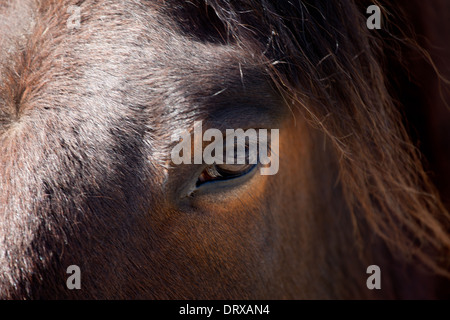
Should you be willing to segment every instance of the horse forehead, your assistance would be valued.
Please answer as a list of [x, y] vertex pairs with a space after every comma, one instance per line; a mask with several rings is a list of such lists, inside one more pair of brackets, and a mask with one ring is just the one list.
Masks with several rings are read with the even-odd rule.
[[[118, 126], [124, 119], [128, 122], [145, 119], [128, 130], [138, 130], [144, 124], [151, 129], [155, 148], [162, 150], [169, 148], [170, 134], [176, 128], [191, 128], [194, 119], [198, 119], [210, 105], [218, 101], [215, 97], [221, 97], [223, 92], [239, 92], [244, 86], [249, 97], [261, 94], [267, 86], [264, 70], [255, 55], [239, 46], [231, 44], [202, 41], [176, 29], [178, 22], [175, 17], [159, 12], [157, 7], [85, 5], [88, 1], [81, 6], [81, 19], [79, 27], [69, 28], [66, 21], [71, 17], [61, 0], [56, 10], [38, 13], [37, 6], [30, 1], [32, 5], [0, 8], [0, 16], [14, 11], [18, 15], [27, 10], [29, 19], [16, 34], [8, 34], [6, 28], [0, 29], [0, 37], [12, 39], [10, 43], [16, 43], [13, 38], [24, 38], [23, 45], [14, 47], [20, 54], [7, 56], [1, 70], [8, 70], [11, 81], [5, 84], [0, 77], [0, 86], [18, 86], [23, 93], [21, 97], [10, 100], [9, 106], [20, 101], [17, 109], [30, 113], [28, 119], [39, 118], [49, 109], [60, 114], [67, 114], [70, 119], [81, 119], [85, 122], [90, 117], [98, 123]], [[232, 101], [232, 95], [219, 102], [224, 105]], [[97, 123], [89, 128], [86, 123], [86, 130], [99, 129]], [[0, 101], [9, 99], [0, 92]], [[9, 103], [1, 103], [3, 108]]]
[[[176, 17], [159, 12], [157, 5], [143, 7], [130, 5], [104, 6], [80, 6], [81, 19], [79, 27], [72, 28], [66, 23], [71, 17], [67, 12], [68, 6], [62, 1], [56, 1], [57, 10], [39, 14], [33, 1], [18, 1], [16, 5], [0, 7], [0, 15], [3, 19], [0, 25], [0, 68], [4, 77], [4, 67], [13, 65], [17, 74], [25, 81], [28, 74], [19, 74], [23, 63], [31, 63], [18, 57], [25, 52], [32, 64], [26, 67], [35, 70], [40, 77], [32, 77], [36, 82], [40, 78], [41, 82], [51, 83], [56, 86], [76, 86], [82, 84], [79, 88], [92, 89], [104, 82], [105, 90], [117, 89], [127, 83], [143, 92], [151, 91], [154, 96], [170, 92], [173, 97], [177, 90], [195, 96], [213, 94], [228, 87], [242, 84], [239, 79], [245, 76], [252, 78], [259, 77], [263, 73], [261, 68], [254, 68], [259, 63], [257, 58], [239, 46], [198, 41], [177, 29]], [[24, 19], [15, 19], [16, 24], [5, 17], [24, 16]], [[48, 14], [61, 16], [54, 19]], [[49, 24], [51, 18], [58, 22]]]

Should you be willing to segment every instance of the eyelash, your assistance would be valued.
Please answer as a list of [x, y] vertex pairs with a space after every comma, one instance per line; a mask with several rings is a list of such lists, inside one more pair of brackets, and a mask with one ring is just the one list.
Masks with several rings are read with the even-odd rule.
[[[258, 164], [235, 164], [229, 165], [225, 164], [221, 165], [217, 164], [214, 164], [209, 166], [203, 171], [199, 177], [197, 182], [197, 186], [201, 185], [201, 184], [214, 181], [227, 180], [243, 176], [248, 173], [252, 171]], [[237, 169], [233, 169], [234, 166]]]

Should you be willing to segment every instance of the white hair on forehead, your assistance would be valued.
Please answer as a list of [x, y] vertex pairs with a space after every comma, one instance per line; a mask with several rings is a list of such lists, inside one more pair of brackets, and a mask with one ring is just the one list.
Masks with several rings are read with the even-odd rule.
[[19, 50], [25, 46], [29, 35], [33, 31], [35, 24], [35, 9], [31, 2], [17, 1], [6, 1], [0, 3], [0, 81], [2, 77], [2, 65], [11, 62], [10, 57], [14, 56]]

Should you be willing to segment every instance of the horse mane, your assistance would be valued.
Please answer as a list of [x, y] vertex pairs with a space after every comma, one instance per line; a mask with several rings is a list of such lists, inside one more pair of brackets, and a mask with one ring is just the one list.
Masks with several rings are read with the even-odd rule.
[[[415, 41], [406, 21], [392, 22], [396, 26], [400, 25], [402, 39], [389, 31], [389, 23], [384, 24], [385, 32], [370, 31], [366, 26], [365, 10], [369, 4], [350, 1], [338, 1], [318, 0], [312, 4], [308, 1], [227, 1], [209, 0], [194, 2], [190, 1], [185, 4], [189, 9], [196, 4], [198, 10], [213, 10], [224, 26], [216, 31], [227, 30], [222, 38], [242, 46], [253, 46], [255, 38], [265, 45], [261, 47], [267, 68], [277, 86], [284, 94], [286, 100], [292, 107], [296, 106], [312, 126], [323, 131], [332, 143], [338, 157], [340, 173], [339, 179], [351, 214], [357, 243], [362, 245], [366, 225], [384, 240], [394, 255], [400, 253], [412, 262], [417, 260], [437, 274], [450, 278], [449, 265], [450, 248], [449, 215], [423, 166], [420, 152], [412, 142], [402, 112], [402, 106], [395, 102], [395, 97], [390, 91], [386, 69], [388, 64], [386, 43], [391, 46], [391, 59], [400, 66], [404, 65], [400, 53], [402, 46], [407, 46], [423, 55], [432, 64], [431, 58]], [[387, 11], [380, 2], [374, 2]]]

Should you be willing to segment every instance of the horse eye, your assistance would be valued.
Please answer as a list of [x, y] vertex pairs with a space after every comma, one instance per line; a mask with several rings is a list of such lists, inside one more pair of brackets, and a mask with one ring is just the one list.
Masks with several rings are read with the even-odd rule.
[[204, 183], [212, 181], [225, 180], [236, 178], [244, 175], [252, 171], [257, 165], [255, 164], [214, 164], [209, 166], [203, 171], [199, 177], [197, 182], [197, 186], [198, 186]]

